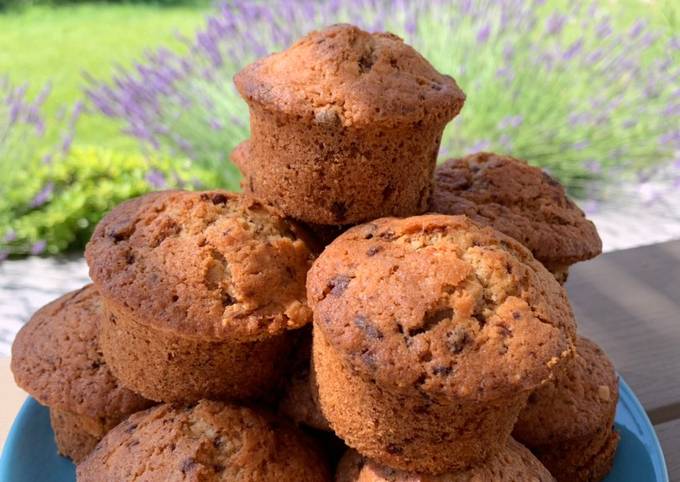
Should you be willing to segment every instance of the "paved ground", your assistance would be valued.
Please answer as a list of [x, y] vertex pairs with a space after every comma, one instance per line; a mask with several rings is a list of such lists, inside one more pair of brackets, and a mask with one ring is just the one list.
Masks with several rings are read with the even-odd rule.
[[[15, 334], [36, 309], [62, 294], [80, 287], [88, 282], [87, 268], [83, 259], [79, 257], [63, 258], [46, 258], [32, 257], [27, 259], [0, 263], [0, 357], [10, 354], [10, 346]], [[652, 207], [639, 203], [634, 205], [623, 200], [616, 204], [612, 203], [600, 207], [596, 210], [589, 212], [589, 216], [597, 225], [603, 240], [605, 251], [611, 251], [661, 242], [680, 238], [680, 192], [667, 194], [661, 199], [657, 199]]]

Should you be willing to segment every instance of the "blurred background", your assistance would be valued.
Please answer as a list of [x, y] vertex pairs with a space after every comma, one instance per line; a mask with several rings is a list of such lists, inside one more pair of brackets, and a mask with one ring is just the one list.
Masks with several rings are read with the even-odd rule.
[[669, 0], [458, 0], [421, 2], [400, 0], [203, 1], [179, 0], [89, 2], [53, 0], [0, 0], [0, 320], [0, 355], [7, 354], [12, 336], [34, 310], [61, 293], [81, 286], [88, 277], [80, 253], [94, 225], [108, 209], [123, 200], [155, 189], [220, 187], [238, 189], [239, 174], [228, 160], [231, 149], [248, 136], [248, 110], [233, 88], [232, 76], [243, 66], [266, 53], [284, 48], [309, 30], [332, 23], [351, 22], [369, 30], [390, 30], [405, 38], [441, 71], [454, 76], [468, 97], [461, 115], [447, 128], [440, 154], [441, 159], [481, 150], [509, 153], [541, 167], [560, 180], [600, 229], [606, 251], [680, 238], [680, 2]]

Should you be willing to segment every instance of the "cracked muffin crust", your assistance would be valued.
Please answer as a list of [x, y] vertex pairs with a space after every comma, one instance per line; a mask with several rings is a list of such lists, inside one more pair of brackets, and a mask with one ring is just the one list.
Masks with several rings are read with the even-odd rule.
[[272, 209], [247, 196], [221, 191], [196, 192], [166, 191], [140, 197], [117, 206], [99, 223], [85, 251], [92, 279], [105, 298], [131, 312], [136, 320], [187, 336], [215, 341], [228, 340], [253, 341], [303, 326], [311, 320], [311, 313], [305, 302], [305, 277], [312, 260], [312, 255], [298, 226], [288, 221]]
[[583, 212], [569, 199], [561, 185], [541, 169], [530, 166], [523, 161], [507, 156], [485, 152], [481, 152], [458, 159], [451, 159], [436, 168], [431, 211], [446, 214], [465, 214], [480, 225], [490, 226], [519, 241], [531, 250], [535, 257], [558, 276], [565, 277], [569, 265], [592, 258], [601, 253], [602, 244], [594, 224], [586, 218]]
[[416, 388], [433, 396], [490, 400], [523, 390], [531, 390], [550, 378], [556, 366], [571, 356], [575, 334], [575, 321], [565, 292], [525, 248], [515, 241], [488, 228], [480, 228], [463, 216], [426, 215], [403, 219], [382, 219], [351, 229], [333, 242], [314, 264], [308, 276], [308, 297], [318, 327], [332, 346], [341, 353], [352, 368], [384, 385], [399, 389]]
[[288, 49], [259, 60], [240, 71], [234, 80], [238, 90], [249, 106], [251, 114], [251, 138], [247, 147], [247, 161], [239, 164], [245, 174], [243, 189], [274, 204], [287, 214], [307, 223], [326, 225], [353, 224], [386, 215], [406, 216], [424, 212], [429, 202], [432, 176], [443, 128], [462, 108], [465, 97], [452, 78], [439, 73], [419, 54], [395, 35], [387, 33], [370, 34], [350, 25], [335, 25], [305, 36]]
[[505, 446], [487, 460], [476, 466], [449, 473], [434, 476], [425, 474], [408, 473], [400, 471], [369, 461], [353, 450], [348, 450], [341, 460], [336, 473], [336, 482], [487, 482], [516, 482], [520, 481], [541, 482], [554, 482], [554, 478], [542, 464], [531, 453], [527, 448], [510, 438]]
[[109, 315], [102, 324], [102, 347], [106, 358], [115, 375], [127, 386], [151, 399], [159, 401], [195, 401], [201, 398], [246, 400], [266, 395], [278, 383], [295, 330], [311, 321], [311, 311], [305, 303], [305, 278], [313, 256], [305, 240], [305, 233], [274, 210], [246, 196], [222, 191], [194, 192], [167, 191], [151, 194], [126, 202], [113, 209], [98, 225], [85, 251], [91, 276], [103, 297]]
[[352, 228], [331, 243], [314, 264], [308, 276], [308, 299], [314, 313], [313, 366], [320, 407], [331, 427], [347, 444], [369, 458], [399, 470], [439, 474], [482, 461], [503, 446], [529, 393], [548, 380], [572, 357], [576, 325], [564, 290], [553, 277], [520, 243], [490, 228], [479, 227], [463, 216], [426, 215], [403, 219], [386, 218]]
[[536, 455], [556, 476], [559, 481], [580, 482], [600, 481], [611, 469], [619, 437], [614, 428], [614, 420], [618, 396], [618, 378], [611, 362], [601, 348], [583, 336], [577, 338], [575, 357], [553, 381], [541, 387], [530, 396], [527, 405], [520, 413], [513, 435], [533, 450]]
[[100, 350], [98, 338], [98, 323], [105, 316], [100, 297], [93, 285], [88, 285], [82, 289], [69, 293], [41, 308], [18, 333], [12, 347], [11, 367], [17, 384], [40, 403], [49, 407], [52, 423], [60, 452], [76, 461], [80, 460], [93, 449], [99, 439], [109, 430], [130, 414], [151, 406], [151, 402], [123, 387], [111, 373]]
[[77, 467], [78, 482], [169, 482], [190, 481], [213, 482], [223, 481], [236, 482], [327, 482], [331, 480], [329, 470], [323, 457], [306, 436], [284, 422], [256, 409], [240, 407], [212, 401], [200, 401], [197, 405], [184, 408], [162, 405], [134, 415], [110, 432], [98, 445], [92, 454]]

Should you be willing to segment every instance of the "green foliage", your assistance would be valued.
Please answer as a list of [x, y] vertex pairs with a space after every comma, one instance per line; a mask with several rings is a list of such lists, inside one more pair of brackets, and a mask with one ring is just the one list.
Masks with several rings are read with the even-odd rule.
[[93, 228], [105, 213], [122, 201], [152, 191], [154, 187], [171, 188], [183, 187], [188, 189], [215, 185], [215, 175], [191, 166], [189, 162], [158, 158], [151, 158], [138, 154], [125, 154], [91, 148], [87, 149], [74, 149], [66, 158], [53, 161], [50, 165], [38, 161], [29, 168], [17, 169], [9, 183], [0, 185], [0, 248], [6, 254], [25, 254], [44, 250], [51, 254], [82, 248], [89, 238]]

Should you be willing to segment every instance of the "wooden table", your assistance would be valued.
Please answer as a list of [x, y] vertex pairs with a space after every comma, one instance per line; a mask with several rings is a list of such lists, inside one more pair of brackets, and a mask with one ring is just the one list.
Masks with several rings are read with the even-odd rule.
[[680, 240], [671, 242], [609, 253], [589, 262], [578, 264], [571, 271], [567, 286], [581, 332], [601, 345], [613, 360], [618, 370], [636, 394], [645, 408], [658, 433], [668, 465], [671, 481], [680, 482]]
[[[567, 285], [582, 333], [599, 343], [610, 355], [619, 371], [638, 396], [655, 426], [663, 447], [672, 481], [680, 482], [680, 240], [661, 244], [606, 254], [593, 261], [582, 263], [572, 269]], [[6, 360], [0, 360], [0, 446], [3, 441], [21, 398], [20, 392], [14, 388]]]

